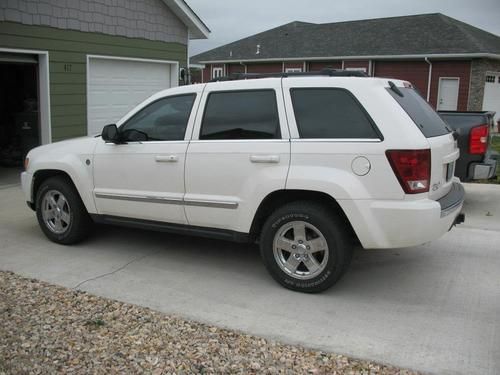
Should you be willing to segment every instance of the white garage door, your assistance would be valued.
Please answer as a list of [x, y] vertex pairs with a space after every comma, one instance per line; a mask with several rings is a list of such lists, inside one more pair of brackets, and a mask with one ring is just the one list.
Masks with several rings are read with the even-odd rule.
[[500, 119], [500, 73], [499, 72], [495, 73], [487, 73], [484, 91], [483, 110], [496, 111], [496, 120]]
[[176, 85], [174, 74], [176, 70], [175, 66], [170, 63], [115, 59], [89, 57], [88, 62], [88, 135], [94, 135], [100, 133], [104, 125], [116, 122], [131, 109], [148, 97], [159, 91]]

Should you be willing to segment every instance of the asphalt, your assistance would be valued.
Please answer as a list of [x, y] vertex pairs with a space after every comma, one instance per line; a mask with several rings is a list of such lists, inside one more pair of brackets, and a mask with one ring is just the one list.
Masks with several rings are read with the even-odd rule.
[[456, 228], [437, 241], [409, 249], [356, 251], [350, 270], [338, 284], [325, 293], [314, 295], [296, 293], [283, 289], [267, 275], [255, 246], [112, 227], [98, 227], [91, 239], [78, 246], [66, 247], [50, 243], [39, 230], [34, 214], [25, 205], [19, 186], [0, 185], [0, 268], [56, 284], [147, 307], [188, 318], [312, 348], [335, 352], [423, 371], [442, 374], [500, 374], [500, 186], [482, 185], [467, 185], [466, 224]]

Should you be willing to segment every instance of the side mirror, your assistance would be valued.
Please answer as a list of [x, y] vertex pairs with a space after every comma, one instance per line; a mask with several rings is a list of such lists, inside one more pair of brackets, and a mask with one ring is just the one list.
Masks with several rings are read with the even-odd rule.
[[108, 142], [117, 143], [119, 139], [119, 135], [118, 130], [116, 124], [111, 124], [104, 126], [104, 127], [101, 134], [102, 139], [106, 142]]

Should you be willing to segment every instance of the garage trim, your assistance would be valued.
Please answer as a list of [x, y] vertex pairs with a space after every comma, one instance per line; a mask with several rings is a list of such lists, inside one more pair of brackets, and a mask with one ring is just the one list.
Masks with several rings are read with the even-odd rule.
[[22, 54], [38, 55], [38, 92], [39, 114], [40, 138], [40, 144], [47, 144], [52, 142], [51, 124], [50, 101], [49, 55], [48, 51], [0, 48], [0, 52], [4, 52]]
[[171, 87], [175, 87], [178, 86], [179, 78], [179, 61], [165, 60], [153, 59], [137, 58], [116, 56], [102, 55], [96, 55], [90, 54], [86, 56], [86, 98], [87, 102], [86, 115], [86, 126], [88, 130], [89, 108], [90, 78], [90, 59], [114, 60], [144, 62], [163, 64], [171, 65], [170, 73], [170, 77]]

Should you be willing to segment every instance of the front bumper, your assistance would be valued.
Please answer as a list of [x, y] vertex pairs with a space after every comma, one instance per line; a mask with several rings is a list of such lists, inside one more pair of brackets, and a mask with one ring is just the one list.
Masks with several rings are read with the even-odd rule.
[[387, 201], [373, 200], [345, 201], [339, 202], [347, 215], [363, 247], [368, 249], [409, 247], [423, 244], [439, 238], [465, 218], [461, 213], [466, 192], [457, 180], [448, 194], [439, 200], [423, 199], [408, 201]]
[[21, 173], [21, 184], [22, 190], [24, 194], [26, 202], [27, 202], [29, 207], [33, 209], [33, 203], [34, 205], [32, 194], [32, 190], [33, 174], [25, 171]]

